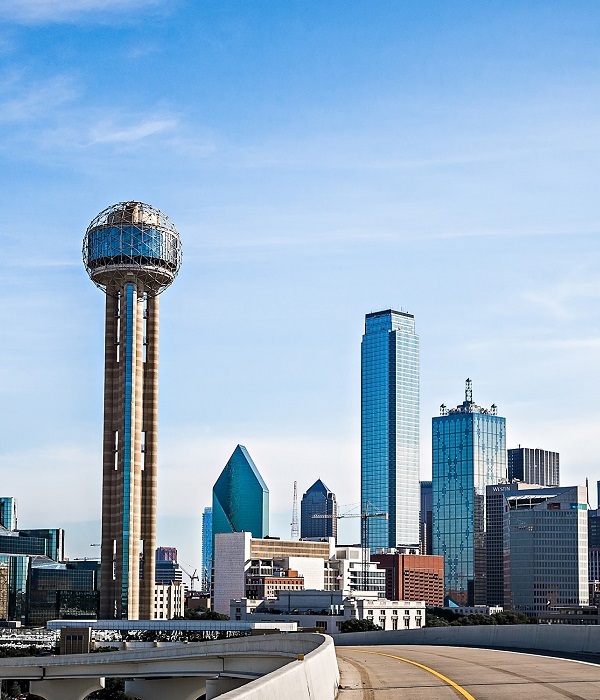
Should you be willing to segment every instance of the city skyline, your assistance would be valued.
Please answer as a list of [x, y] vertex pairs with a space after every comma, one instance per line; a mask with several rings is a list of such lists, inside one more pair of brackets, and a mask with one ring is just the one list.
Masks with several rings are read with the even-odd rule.
[[[284, 535], [289, 529], [294, 478], [302, 492], [319, 477], [335, 491], [341, 508], [360, 499], [360, 338], [365, 314], [383, 308], [406, 308], [416, 315], [421, 343], [421, 479], [431, 478], [431, 418], [469, 375], [484, 406], [496, 401], [507, 420], [507, 447], [523, 445], [561, 453], [561, 480], [572, 485], [596, 480], [595, 433], [598, 425], [600, 256], [596, 188], [600, 50], [595, 35], [600, 9], [595, 3], [503, 3], [501, 7], [427, 3], [411, 6], [292, 3], [276, 7], [236, 2], [221, 7], [177, 0], [167, 3], [71, 2], [21, 2], [2, 3], [0, 98], [3, 131], [2, 167], [4, 272], [0, 284], [2, 339], [0, 475], [7, 496], [17, 497], [27, 527], [65, 527], [67, 556], [93, 556], [99, 537], [103, 351], [98, 342], [98, 296], [80, 266], [80, 237], [91, 217], [108, 203], [131, 198], [151, 202], [168, 213], [185, 234], [186, 258], [182, 276], [162, 302], [158, 544], [178, 546], [182, 563], [200, 568], [200, 516], [211, 501], [203, 486], [214, 482], [236, 443], [246, 444], [271, 490], [271, 532]], [[357, 520], [341, 520], [339, 541], [359, 541]], [[59, 498], [71, 504], [59, 523], [50, 502]]]

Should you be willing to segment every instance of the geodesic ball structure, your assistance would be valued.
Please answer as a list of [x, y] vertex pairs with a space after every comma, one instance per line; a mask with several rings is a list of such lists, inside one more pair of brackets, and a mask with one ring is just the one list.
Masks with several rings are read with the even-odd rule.
[[173, 282], [178, 273], [181, 264], [182, 254], [180, 237], [173, 223], [159, 209], [141, 202], [130, 201], [118, 203], [107, 208], [97, 215], [87, 228], [83, 243], [83, 261], [87, 272], [93, 282], [106, 293], [132, 280], [151, 296], [159, 294]]

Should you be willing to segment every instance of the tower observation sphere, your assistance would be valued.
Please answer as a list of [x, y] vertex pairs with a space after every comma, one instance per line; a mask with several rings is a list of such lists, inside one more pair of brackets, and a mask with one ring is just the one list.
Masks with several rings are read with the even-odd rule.
[[104, 619], [152, 619], [154, 611], [156, 528], [159, 306], [159, 295], [173, 282], [179, 271], [182, 255], [179, 235], [174, 225], [159, 209], [141, 202], [129, 201], [112, 205], [96, 216], [86, 230], [83, 243], [83, 259], [86, 270], [93, 282], [106, 293], [102, 514], [100, 615]]
[[86, 230], [83, 245], [83, 262], [90, 277], [97, 286], [107, 292], [114, 283], [123, 283], [133, 278], [144, 287], [144, 291], [151, 295], [159, 294], [172, 284], [179, 271], [182, 255], [180, 237], [173, 223], [158, 209], [142, 202], [128, 201], [110, 206], [96, 216]]

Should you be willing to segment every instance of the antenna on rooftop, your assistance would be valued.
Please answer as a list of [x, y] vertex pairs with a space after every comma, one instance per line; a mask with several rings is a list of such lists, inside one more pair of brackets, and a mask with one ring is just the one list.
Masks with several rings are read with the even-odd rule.
[[297, 486], [297, 482], [294, 480], [293, 501], [292, 513], [291, 532], [291, 540], [296, 541], [299, 539], [298, 507]]
[[465, 401], [468, 403], [472, 403], [473, 399], [472, 384], [472, 380], [469, 378], [466, 379], [465, 394]]

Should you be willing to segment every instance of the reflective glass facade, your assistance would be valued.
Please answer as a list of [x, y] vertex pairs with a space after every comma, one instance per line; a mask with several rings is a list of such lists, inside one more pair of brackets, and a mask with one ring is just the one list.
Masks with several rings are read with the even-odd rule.
[[374, 517], [369, 519], [368, 542], [362, 544], [373, 549], [417, 544], [419, 539], [420, 482], [419, 447], [419, 339], [415, 332], [414, 316], [404, 312], [388, 310], [366, 315], [361, 350], [361, 511], [388, 512], [388, 518]]
[[202, 577], [201, 582], [203, 591], [210, 591], [213, 550], [213, 544], [212, 507], [208, 507], [204, 509], [202, 516]]
[[0, 563], [8, 565], [8, 619], [25, 622], [27, 606], [27, 583], [30, 557], [26, 556], [4, 554], [0, 553]]
[[[335, 495], [319, 478], [305, 493], [301, 501], [301, 538], [332, 537], [337, 541], [337, 504]], [[315, 515], [324, 516], [316, 519]]]
[[219, 477], [213, 488], [212, 523], [213, 543], [215, 533], [239, 532], [244, 531], [252, 533], [253, 537], [262, 538], [268, 535], [269, 525], [269, 492], [266, 485], [248, 452], [244, 446], [238, 445]]
[[421, 491], [420, 526], [420, 553], [426, 555], [432, 555], [432, 549], [432, 481], [420, 481]]
[[433, 419], [432, 451], [432, 492], [433, 500], [432, 523], [433, 530], [432, 545], [433, 554], [444, 556], [445, 595], [459, 605], [477, 605], [486, 603], [485, 487], [506, 478], [507, 468], [505, 419], [495, 415], [495, 408], [488, 411], [467, 400], [461, 406]]
[[559, 472], [559, 453], [549, 451], [541, 449], [526, 448], [520, 447], [508, 450], [508, 479], [511, 483], [514, 479], [531, 484], [546, 486], [558, 486], [560, 481]]
[[17, 529], [17, 505], [15, 497], [0, 497], [0, 526], [12, 531]]
[[96, 572], [91, 570], [76, 570], [63, 568], [33, 567], [30, 574], [29, 599], [27, 618], [27, 625], [44, 625], [48, 620], [57, 619], [88, 619], [97, 617], [98, 599]]
[[64, 529], [52, 529], [43, 529], [19, 530], [19, 536], [27, 538], [43, 538], [46, 542], [46, 548], [45, 555], [56, 562], [64, 560]]

